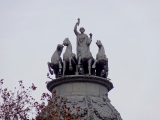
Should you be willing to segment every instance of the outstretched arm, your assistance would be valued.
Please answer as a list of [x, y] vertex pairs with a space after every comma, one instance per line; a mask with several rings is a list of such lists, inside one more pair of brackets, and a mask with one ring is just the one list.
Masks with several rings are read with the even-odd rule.
[[88, 34], [90, 35], [90, 39], [92, 40], [92, 33]]
[[76, 35], [76, 37], [79, 33], [77, 30], [77, 26], [79, 26], [80, 20], [78, 17], [78, 22], [76, 23], [74, 28], [74, 32]]
[[90, 39], [89, 37], [87, 44], [90, 45], [92, 41], [92, 33], [88, 34], [90, 35]]

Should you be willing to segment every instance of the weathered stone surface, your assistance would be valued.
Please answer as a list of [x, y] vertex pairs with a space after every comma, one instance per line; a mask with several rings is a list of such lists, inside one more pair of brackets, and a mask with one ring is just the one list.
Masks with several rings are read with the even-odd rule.
[[[57, 89], [59, 88], [56, 88], [62, 86], [60, 85], [65, 85], [62, 87], [66, 86], [67, 88], [69, 83], [70, 84], [72, 85], [68, 87], [70, 87], [74, 88], [75, 91], [71, 91], [74, 92], [76, 92], [78, 88], [76, 88], [74, 87], [79, 87], [79, 85], [83, 87], [82, 92], [86, 90], [86, 92], [94, 92], [96, 88], [97, 90], [95, 91], [101, 91], [106, 93], [107, 95], [107, 91], [110, 91], [113, 87], [113, 85], [108, 79], [95, 76], [91, 76], [79, 75], [73, 75], [69, 76], [61, 77], [59, 78], [51, 80], [53, 81], [48, 82], [47, 87], [50, 92], [52, 92], [52, 90]], [[86, 88], [84, 87], [85, 85], [86, 87]], [[80, 87], [79, 90], [81, 89]]]
[[[47, 86], [48, 90], [52, 92], [56, 90], [57, 92], [57, 96], [60, 96], [65, 98], [66, 100], [66, 106], [72, 109], [70, 114], [76, 117], [81, 116], [81, 118], [89, 120], [122, 120], [117, 110], [112, 106], [108, 97], [108, 92], [113, 88], [113, 84], [108, 80], [104, 78], [95, 76], [87, 76], [79, 75], [77, 76], [69, 76], [63, 77], [56, 79], [54, 79], [47, 84]], [[79, 112], [77, 113], [76, 109], [74, 108], [80, 108]], [[54, 100], [55, 95], [51, 98]]]

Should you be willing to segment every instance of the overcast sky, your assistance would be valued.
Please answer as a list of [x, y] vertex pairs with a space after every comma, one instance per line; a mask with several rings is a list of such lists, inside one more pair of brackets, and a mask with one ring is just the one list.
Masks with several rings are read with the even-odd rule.
[[86, 34], [93, 33], [93, 40], [90, 48], [93, 56], [95, 57], [98, 51], [98, 48], [95, 43], [97, 40], [101, 40], [105, 48], [106, 54], [109, 60], [109, 77], [115, 87], [109, 93], [109, 97], [114, 107], [120, 112], [121, 116], [124, 120], [159, 120], [160, 116], [159, 112], [160, 106], [160, 32], [160, 0], [80, 0], [24, 0], [0, 0], [0, 79], [3, 78], [5, 83], [4, 86], [12, 89], [17, 86], [19, 80], [23, 80], [25, 86], [29, 86], [33, 83], [37, 86], [37, 90], [32, 94], [38, 101], [43, 92], [49, 92], [46, 88], [45, 82], [49, 80], [46, 76], [48, 72], [47, 64], [56, 48], [57, 44], [62, 44], [63, 40], [67, 37], [69, 38], [72, 44], [74, 53], [76, 53], [76, 37], [73, 31], [74, 26], [77, 21], [77, 17], [81, 19], [80, 26], [84, 27]]

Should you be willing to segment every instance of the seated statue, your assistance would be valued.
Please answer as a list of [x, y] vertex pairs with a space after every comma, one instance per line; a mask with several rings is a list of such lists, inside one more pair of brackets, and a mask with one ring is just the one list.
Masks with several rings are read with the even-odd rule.
[[92, 39], [91, 41], [92, 35], [93, 34], [90, 34], [90, 38], [86, 39], [86, 48], [85, 46], [81, 52], [82, 53], [79, 57], [78, 62], [78, 67], [79, 65], [80, 67], [81, 63], [83, 68], [84, 74], [88, 74], [89, 75], [93, 74], [92, 70], [92, 66], [94, 62], [94, 58], [92, 57], [92, 53], [90, 51], [90, 47], [89, 49]]
[[63, 55], [63, 76], [66, 75], [74, 75], [76, 71], [76, 65], [77, 63], [76, 56], [73, 52], [72, 54], [72, 47], [71, 43], [67, 37], [63, 42], [63, 45], [66, 46], [67, 46], [66, 49], [65, 53]]
[[60, 56], [62, 52], [63, 48], [63, 45], [59, 44], [58, 43], [56, 51], [54, 52], [51, 58], [51, 64], [50, 62], [46, 63], [48, 64], [48, 68], [51, 75], [53, 75], [54, 72], [56, 78], [60, 77], [62, 73], [62, 60]]
[[92, 64], [92, 68], [96, 70], [96, 76], [98, 76], [102, 77], [107, 78], [108, 74], [108, 58], [106, 56], [104, 48], [100, 40], [96, 40], [98, 41], [96, 43], [99, 48], [98, 52], [96, 56], [96, 59], [93, 65]]

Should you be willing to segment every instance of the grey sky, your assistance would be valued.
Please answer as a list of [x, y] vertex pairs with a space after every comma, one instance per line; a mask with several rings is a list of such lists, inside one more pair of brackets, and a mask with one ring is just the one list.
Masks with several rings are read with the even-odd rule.
[[113, 83], [114, 87], [109, 94], [110, 101], [120, 113], [124, 120], [159, 120], [160, 116], [159, 112], [160, 104], [160, 45], [160, 0], [86, 0], [77, 1], [71, 0], [23, 0], [1, 0], [0, 3], [0, 78], [6, 79], [4, 86], [12, 89], [18, 85], [18, 80], [23, 80], [25, 86], [29, 86], [33, 82], [38, 88], [33, 94], [37, 100], [40, 99], [42, 92], [48, 92], [44, 83], [50, 79], [45, 78], [48, 71], [47, 64], [56, 48], [57, 44], [62, 43], [65, 38], [68, 37], [72, 43], [74, 53], [76, 53], [76, 37], [73, 31], [74, 26], [78, 18], [82, 19], [80, 25], [86, 29], [86, 34], [93, 33], [93, 40], [90, 48], [94, 57], [96, 56], [98, 49], [95, 43], [98, 39], [104, 44], [107, 56], [109, 59], [109, 77]]

